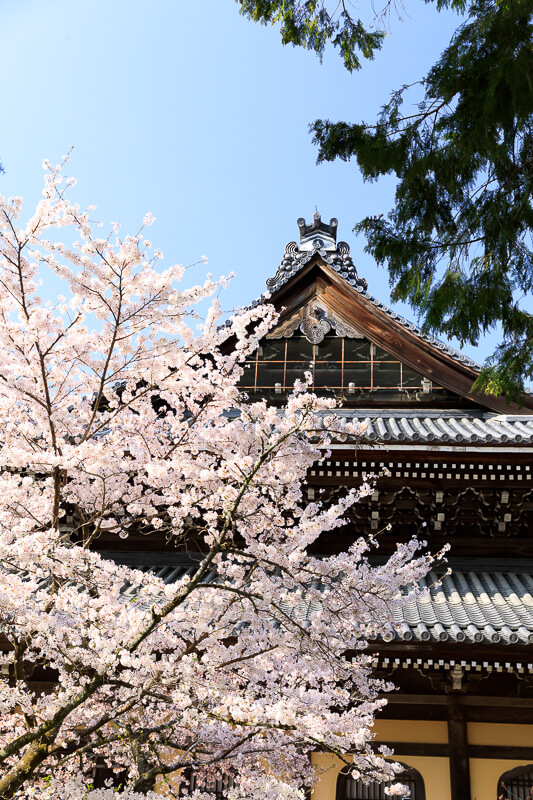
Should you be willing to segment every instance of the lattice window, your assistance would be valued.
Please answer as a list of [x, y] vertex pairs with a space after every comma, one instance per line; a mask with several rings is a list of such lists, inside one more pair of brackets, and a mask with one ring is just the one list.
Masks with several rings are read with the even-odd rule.
[[517, 767], [504, 773], [498, 781], [497, 800], [531, 800], [533, 797], [533, 764], [525, 766]]
[[391, 800], [385, 792], [385, 788], [393, 783], [402, 783], [409, 788], [410, 794], [406, 795], [412, 800], [425, 800], [425, 790], [423, 778], [417, 770], [402, 763], [404, 770], [395, 777], [394, 781], [381, 783], [373, 782], [367, 784], [353, 778], [345, 772], [340, 773], [337, 782], [336, 800]]
[[185, 779], [180, 786], [180, 797], [186, 798], [188, 793], [189, 794], [196, 790], [207, 793], [213, 797], [213, 800], [224, 800], [226, 796], [226, 792], [234, 785], [234, 781], [231, 776], [223, 775], [219, 777], [209, 777], [197, 776], [191, 768], [183, 771], [182, 777]]
[[390, 396], [412, 398], [418, 393], [429, 399], [436, 394], [441, 395], [443, 390], [368, 340], [339, 337], [332, 333], [327, 335], [319, 344], [313, 344], [303, 335], [295, 334], [289, 338], [264, 340], [256, 352], [245, 363], [241, 386], [249, 392], [283, 394], [292, 389], [296, 380], [303, 379], [305, 371], [311, 372], [313, 379], [312, 389], [321, 393], [330, 392], [354, 399], [373, 396]]

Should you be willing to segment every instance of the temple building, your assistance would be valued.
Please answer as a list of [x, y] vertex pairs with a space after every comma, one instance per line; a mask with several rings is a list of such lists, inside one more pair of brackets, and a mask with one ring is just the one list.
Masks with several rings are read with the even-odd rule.
[[[321, 539], [316, 548], [323, 553], [346, 549], [356, 536], [381, 532], [379, 554], [389, 554], [397, 543], [418, 535], [436, 553], [448, 541], [450, 574], [437, 570], [427, 575], [428, 596], [405, 607], [384, 639], [370, 644], [377, 674], [393, 681], [398, 688], [375, 724], [376, 740], [394, 747], [396, 759], [405, 765], [404, 781], [410, 785], [412, 800], [523, 800], [530, 796], [533, 769], [533, 399], [526, 396], [522, 407], [506, 405], [503, 399], [470, 391], [480, 369], [471, 359], [425, 333], [368, 293], [367, 282], [358, 276], [347, 243], [337, 241], [337, 219], [325, 225], [317, 212], [310, 224], [298, 219], [299, 241], [288, 244], [276, 274], [266, 283], [273, 303], [280, 311], [279, 321], [247, 364], [243, 383], [252, 398], [262, 396], [280, 405], [298, 377], [312, 365], [314, 391], [342, 399], [341, 416], [367, 424], [365, 438], [355, 451], [352, 444], [335, 446], [329, 459], [310, 473], [307, 486], [308, 498], [327, 497], [359, 484], [368, 474], [380, 475], [373, 494], [353, 507], [349, 526]], [[383, 785], [366, 787], [344, 775], [331, 755], [315, 754], [315, 761], [326, 768], [312, 800], [378, 800], [385, 797]]]
[[[323, 554], [345, 550], [356, 537], [379, 534], [379, 557], [391, 554], [398, 543], [416, 536], [427, 541], [429, 550], [436, 553], [448, 542], [450, 575], [440, 566], [426, 577], [427, 594], [398, 613], [386, 636], [370, 643], [376, 673], [397, 685], [375, 725], [376, 741], [392, 746], [415, 800], [527, 800], [533, 777], [533, 398], [526, 395], [522, 406], [505, 404], [502, 398], [471, 392], [480, 368], [471, 359], [427, 334], [372, 296], [354, 266], [347, 243], [337, 241], [337, 219], [325, 224], [317, 212], [310, 224], [298, 219], [299, 241], [288, 244], [277, 271], [267, 283], [271, 301], [280, 312], [279, 321], [245, 365], [242, 386], [252, 399], [264, 397], [281, 407], [295, 380], [311, 368], [314, 391], [341, 399], [340, 416], [366, 423], [366, 434], [355, 450], [350, 442], [333, 446], [330, 457], [310, 472], [305, 489], [309, 499], [326, 499], [360, 484], [368, 474], [379, 475], [373, 494], [352, 508], [347, 526], [321, 537], [314, 550]], [[365, 786], [344, 774], [332, 755], [317, 753], [312, 758], [324, 770], [312, 800], [385, 800], [384, 785]], [[128, 553], [108, 554], [128, 563], [149, 565], [169, 582], [189, 568], [182, 553], [145, 553], [146, 542], [130, 538]]]

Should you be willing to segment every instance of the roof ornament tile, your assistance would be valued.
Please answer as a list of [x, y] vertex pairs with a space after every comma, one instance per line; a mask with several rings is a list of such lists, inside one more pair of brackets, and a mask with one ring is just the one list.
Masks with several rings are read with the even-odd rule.
[[329, 224], [322, 222], [320, 213], [316, 211], [313, 216], [312, 224], [307, 224], [304, 218], [298, 218], [297, 223], [300, 235], [300, 243], [291, 242], [286, 245], [285, 252], [280, 265], [274, 277], [267, 280], [267, 287], [269, 291], [274, 291], [281, 287], [284, 283], [310, 261], [316, 253], [345, 280], [352, 286], [365, 292], [367, 285], [366, 280], [359, 278], [357, 271], [351, 257], [349, 246], [346, 242], [336, 242], [338, 222], [336, 218], [332, 218]]
[[338, 222], [336, 218], [331, 219], [329, 225], [321, 221], [321, 216], [318, 211], [313, 214], [313, 222], [308, 226], [304, 218], [298, 218], [297, 223], [300, 235], [300, 251], [318, 250], [322, 249], [329, 250], [335, 250]]

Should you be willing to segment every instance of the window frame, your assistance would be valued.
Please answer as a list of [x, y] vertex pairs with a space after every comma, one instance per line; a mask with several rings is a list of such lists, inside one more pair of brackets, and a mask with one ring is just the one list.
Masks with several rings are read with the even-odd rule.
[[[419, 384], [413, 384], [414, 378], [419, 373], [367, 339], [355, 339], [351, 337], [339, 336], [333, 332], [326, 335], [320, 343], [312, 343], [302, 334], [279, 338], [263, 340], [253, 355], [246, 359], [244, 368], [254, 374], [240, 384], [244, 391], [256, 394], [271, 392], [283, 395], [292, 390], [294, 383], [294, 373], [288, 381], [287, 374], [296, 372], [303, 379], [305, 371], [310, 371], [313, 376], [312, 391], [328, 391], [348, 397], [365, 395], [377, 399], [393, 392], [402, 395], [413, 396], [421, 392], [430, 399], [436, 390], [443, 389], [421, 374]], [[369, 358], [353, 359], [346, 359], [346, 342], [352, 341], [369, 344]], [[320, 350], [328, 340], [341, 340], [340, 359], [320, 359]], [[299, 340], [305, 341], [311, 353], [308, 362], [302, 355], [297, 359], [289, 358], [289, 346]], [[391, 384], [376, 381], [380, 369], [386, 369], [387, 365], [399, 369], [398, 381]], [[318, 372], [334, 374], [339, 377], [332, 385], [323, 382], [315, 384], [315, 377]], [[354, 369], [366, 366], [369, 370], [369, 379], [365, 383], [355, 380]], [[279, 374], [271, 382], [261, 382], [261, 373], [269, 367]], [[280, 348], [279, 358], [265, 358], [264, 350], [270, 346]], [[338, 367], [334, 370], [330, 367], [334, 365]]]
[[361, 781], [356, 781], [364, 790], [360, 792], [361, 797], [353, 798], [347, 797], [346, 784], [351, 777], [349, 768], [345, 767], [339, 774], [337, 778], [336, 791], [336, 800], [387, 800], [387, 797], [381, 789], [391, 783], [402, 783], [411, 784], [411, 793], [408, 800], [425, 800], [425, 786], [423, 776], [416, 768], [402, 762], [395, 762], [400, 764], [404, 768], [402, 772], [397, 774], [393, 781], [380, 783], [376, 781], [365, 784]]
[[[529, 764], [515, 767], [501, 774], [497, 784], [497, 800], [525, 800], [533, 797], [533, 764]], [[520, 793], [519, 789], [527, 786], [529, 792], [523, 796]], [[519, 780], [523, 776], [529, 776], [530, 780]], [[514, 783], [519, 784], [519, 787], [513, 786]], [[503, 783], [503, 791], [500, 789]], [[509, 786], [504, 784], [511, 784]]]

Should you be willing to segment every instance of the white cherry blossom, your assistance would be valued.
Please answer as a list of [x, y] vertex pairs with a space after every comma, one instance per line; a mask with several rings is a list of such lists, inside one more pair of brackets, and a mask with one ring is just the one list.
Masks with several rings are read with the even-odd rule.
[[[300, 382], [282, 412], [262, 402], [249, 402], [238, 387], [243, 363], [276, 321], [275, 309], [266, 304], [236, 314], [227, 326], [221, 326], [221, 306], [215, 298], [199, 332], [193, 306], [215, 296], [222, 284], [208, 277], [202, 285], [182, 287], [183, 267], [156, 268], [160, 253], [140, 234], [120, 238], [118, 223], [108, 238], [96, 234], [88, 212], [68, 200], [62, 168], [47, 164], [44, 197], [26, 224], [20, 223], [21, 199], [0, 199], [0, 579], [1, 682], [0, 687], [0, 797], [51, 800], [105, 800], [116, 795], [112, 786], [92, 788], [95, 765], [107, 765], [126, 781], [123, 800], [177, 795], [179, 777], [194, 772], [199, 790], [221, 775], [232, 776], [229, 800], [300, 798], [315, 778], [308, 756], [314, 750], [331, 751], [363, 776], [391, 780], [395, 769], [372, 746], [372, 719], [385, 702], [380, 695], [385, 686], [373, 677], [364, 635], [384, 631], [403, 588], [427, 572], [431, 559], [417, 555], [418, 543], [403, 544], [387, 563], [373, 568], [366, 559], [372, 543], [359, 538], [347, 552], [318, 559], [307, 552], [320, 535], [339, 527], [348, 508], [373, 487], [366, 485], [326, 506], [305, 503], [301, 488], [310, 467], [324, 456], [331, 441], [361, 435], [356, 426], [337, 426], [334, 402], [310, 395]], [[176, 551], [202, 551], [194, 569], [173, 583], [103, 557], [98, 547], [111, 538], [117, 551], [129, 549], [129, 536]], [[38, 281], [53, 273], [66, 284], [56, 305], [41, 303]], [[57, 240], [60, 228], [70, 235], [68, 245]]]

